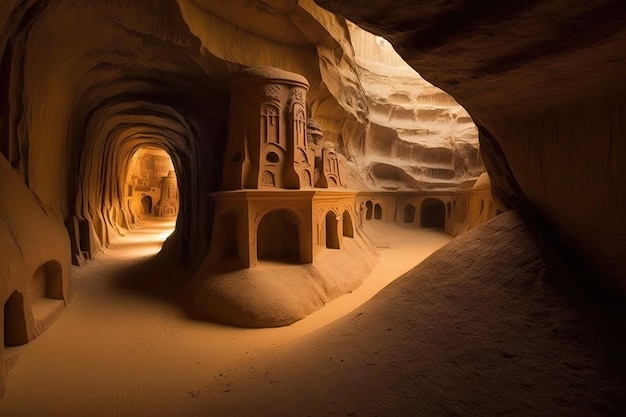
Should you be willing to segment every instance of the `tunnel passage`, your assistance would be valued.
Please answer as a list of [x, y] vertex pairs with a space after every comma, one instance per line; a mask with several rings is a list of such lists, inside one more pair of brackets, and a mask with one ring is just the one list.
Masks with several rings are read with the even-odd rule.
[[421, 205], [420, 222], [420, 226], [423, 228], [432, 228], [445, 229], [445, 204], [441, 200], [429, 198], [424, 200]]
[[278, 209], [265, 214], [259, 223], [257, 230], [257, 260], [269, 260], [287, 263], [299, 263], [300, 259], [299, 228], [299, 220], [290, 210]]
[[[225, 129], [224, 111], [213, 110], [208, 120], [206, 115], [207, 109], [216, 106], [211, 100], [227, 99], [219, 94], [211, 98], [210, 89], [205, 89], [207, 102], [190, 96], [183, 100], [170, 90], [175, 88], [175, 83], [166, 86], [162, 81], [155, 85], [147, 79], [120, 82], [114, 91], [125, 90], [102, 103], [91, 103], [97, 107], [88, 113], [83, 132], [84, 144], [77, 166], [78, 185], [73, 221], [79, 232], [70, 232], [74, 254], [74, 261], [81, 256], [88, 257], [110, 244], [111, 233], [124, 234], [124, 230], [133, 229], [140, 221], [142, 216], [151, 215], [176, 218], [176, 228], [169, 240], [168, 249], [183, 263], [191, 264], [200, 262], [208, 250], [211, 227], [208, 193], [217, 189], [220, 165], [215, 162], [218, 154], [211, 151], [215, 140], [209, 129]], [[150, 89], [151, 95], [135, 91], [142, 88]], [[104, 95], [98, 87], [91, 94]], [[214, 117], [219, 120], [213, 127], [209, 122]], [[195, 139], [200, 133], [207, 139], [200, 141]], [[91, 97], [84, 97], [85, 102], [96, 101]]]
[[179, 199], [177, 180], [173, 163], [170, 155], [163, 149], [146, 146], [142, 146], [133, 153], [128, 165], [125, 183], [125, 188], [127, 192], [124, 196], [128, 210], [133, 218], [144, 216], [169, 217], [178, 215]]

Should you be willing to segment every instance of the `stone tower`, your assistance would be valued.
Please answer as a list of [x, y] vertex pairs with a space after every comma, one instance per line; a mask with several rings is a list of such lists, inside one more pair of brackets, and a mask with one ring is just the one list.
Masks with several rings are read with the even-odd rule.
[[256, 67], [242, 71], [230, 79], [231, 96], [229, 134], [223, 173], [223, 189], [228, 190], [273, 188], [296, 189], [304, 189], [313, 187], [314, 154], [307, 145], [306, 124], [307, 120], [306, 105], [306, 95], [309, 85], [305, 77], [276, 68]]

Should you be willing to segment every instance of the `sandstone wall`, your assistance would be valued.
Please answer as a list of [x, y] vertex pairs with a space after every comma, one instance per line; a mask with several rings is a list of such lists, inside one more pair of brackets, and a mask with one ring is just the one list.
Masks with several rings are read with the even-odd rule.
[[626, 157], [626, 86], [623, 75], [626, 70], [626, 11], [618, 1], [582, 3], [571, 0], [540, 2], [487, 2], [488, 7], [479, 7], [467, 2], [446, 2], [434, 0], [416, 3], [407, 1], [376, 1], [365, 8], [353, 1], [318, 0], [319, 4], [388, 39], [411, 66], [428, 80], [453, 96], [469, 113], [479, 128], [482, 155], [491, 179], [494, 193], [501, 203], [510, 208], [519, 207], [537, 212], [560, 243], [580, 255], [623, 291], [626, 287], [626, 215], [625, 161]]
[[[166, 248], [188, 263], [196, 266], [208, 249], [211, 209], [208, 193], [216, 190], [221, 180], [221, 163], [227, 128], [228, 93], [224, 81], [232, 73], [248, 66], [274, 66], [304, 75], [311, 84], [307, 106], [325, 131], [325, 140], [333, 141], [348, 159], [350, 187], [358, 189], [404, 188], [419, 189], [457, 187], [462, 181], [475, 179], [481, 169], [471, 120], [453, 100], [419, 80], [406, 85], [412, 92], [408, 103], [398, 104], [404, 93], [392, 93], [392, 87], [374, 88], [383, 78], [354, 51], [365, 50], [357, 32], [344, 21], [308, 0], [263, 2], [238, 0], [226, 3], [208, 0], [108, 1], [75, 0], [68, 2], [31, 1], [5, 3], [1, 10], [3, 56], [0, 74], [0, 125], [3, 133], [0, 148], [24, 182], [70, 228], [74, 263], [80, 263], [108, 245], [110, 235], [132, 226], [135, 217], [123, 203], [123, 173], [135, 149], [148, 145], [166, 150], [173, 160], [180, 187], [181, 202], [177, 228]], [[426, 101], [438, 108], [415, 111], [409, 117], [428, 124], [431, 132], [417, 144], [405, 116], [417, 101]], [[382, 114], [392, 109], [394, 116], [382, 123]], [[454, 132], [443, 131], [454, 125]]]

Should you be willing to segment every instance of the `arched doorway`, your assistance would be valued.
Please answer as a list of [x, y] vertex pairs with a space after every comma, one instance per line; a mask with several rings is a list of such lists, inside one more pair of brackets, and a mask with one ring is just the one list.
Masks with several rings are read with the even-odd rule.
[[405, 206], [404, 211], [404, 223], [413, 223], [415, 222], [416, 208], [413, 204], [410, 203]]
[[142, 197], [141, 202], [142, 210], [142, 214], [148, 215], [152, 214], [152, 207], [153, 203], [152, 198], [153, 197], [145, 195], [147, 196]]
[[366, 204], [366, 220], [370, 220], [372, 219], [373, 209], [373, 205], [372, 201], [367, 201]]
[[328, 211], [325, 218], [326, 232], [326, 247], [330, 249], [340, 249], [338, 232], [337, 215], [333, 211]]
[[380, 204], [375, 204], [374, 209], [374, 218], [378, 220], [382, 219], [382, 208]]
[[354, 232], [353, 223], [350, 215], [348, 211], [346, 210], [345, 210], [342, 215], [343, 221], [343, 236], [346, 237], [352, 237], [354, 236]]
[[4, 304], [4, 346], [18, 346], [28, 343], [28, 339], [24, 306], [24, 295], [15, 290]]
[[424, 228], [437, 228], [441, 229], [445, 228], [445, 204], [438, 199], [429, 198], [424, 200], [421, 205], [420, 226]]
[[263, 216], [257, 228], [257, 259], [277, 261], [288, 263], [299, 263], [300, 259], [299, 226], [298, 218], [289, 210], [279, 209], [271, 211]]

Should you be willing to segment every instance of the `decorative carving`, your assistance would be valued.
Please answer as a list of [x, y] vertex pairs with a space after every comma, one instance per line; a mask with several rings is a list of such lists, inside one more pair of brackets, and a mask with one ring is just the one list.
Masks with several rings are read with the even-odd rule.
[[274, 174], [269, 171], [264, 171], [263, 175], [262, 176], [262, 184], [268, 186], [275, 186], [275, 181]]
[[279, 85], [278, 85], [273, 84], [266, 86], [264, 90], [264, 96], [268, 98], [273, 98], [279, 100], [280, 96], [281, 89]]
[[177, 205], [173, 201], [169, 200], [160, 200], [155, 207], [155, 213], [159, 216], [163, 217], [167, 217], [176, 216], [178, 211]]
[[299, 88], [293, 88], [291, 92], [290, 98], [292, 102], [304, 103], [304, 93], [303, 89]]
[[308, 170], [304, 170], [302, 171], [301, 172], [301, 186], [307, 187], [311, 187], [312, 185], [312, 181], [310, 172]]
[[316, 184], [317, 187], [323, 188], [344, 186], [343, 179], [343, 172], [344, 167], [342, 166], [332, 143], [330, 142], [326, 142], [323, 147], [322, 152], [320, 177]]
[[261, 119], [261, 137], [262, 143], [280, 143], [280, 107], [270, 103], [266, 103], [262, 106]]

